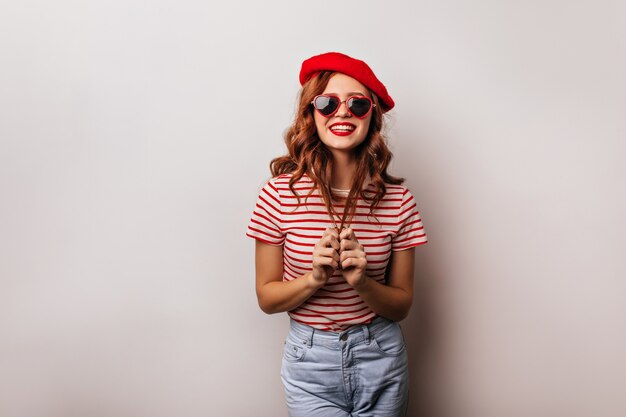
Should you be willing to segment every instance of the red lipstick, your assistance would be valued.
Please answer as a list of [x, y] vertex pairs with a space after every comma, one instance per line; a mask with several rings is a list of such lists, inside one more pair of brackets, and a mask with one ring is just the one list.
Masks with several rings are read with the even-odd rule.
[[338, 136], [347, 136], [354, 132], [356, 128], [354, 124], [346, 122], [339, 122], [333, 124], [329, 126], [329, 130], [334, 134]]

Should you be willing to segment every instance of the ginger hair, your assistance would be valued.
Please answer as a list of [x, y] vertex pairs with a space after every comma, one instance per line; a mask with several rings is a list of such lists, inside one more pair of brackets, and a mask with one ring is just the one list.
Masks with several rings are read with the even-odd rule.
[[[300, 205], [300, 195], [295, 192], [294, 184], [306, 174], [315, 183], [307, 197], [317, 188], [323, 198], [327, 211], [336, 227], [336, 219], [340, 219], [339, 231], [349, 224], [356, 211], [357, 196], [359, 196], [369, 203], [370, 216], [386, 192], [385, 184], [402, 184], [405, 179], [388, 175], [387, 168], [393, 156], [387, 145], [386, 138], [382, 133], [383, 123], [383, 112], [377, 96], [372, 91], [368, 90], [372, 100], [377, 105], [373, 107], [368, 132], [365, 139], [353, 150], [357, 167], [348, 196], [344, 199], [345, 205], [340, 217], [332, 203], [340, 201], [332, 192], [331, 183], [333, 168], [333, 155], [319, 138], [313, 115], [314, 109], [311, 102], [315, 96], [323, 92], [334, 72], [328, 71], [321, 71], [306, 82], [298, 94], [298, 104], [293, 124], [285, 131], [284, 140], [288, 151], [286, 155], [274, 158], [270, 163], [270, 170], [273, 176], [290, 173], [289, 189], [297, 196], [298, 205]], [[373, 187], [364, 192], [363, 185], [368, 175]]]

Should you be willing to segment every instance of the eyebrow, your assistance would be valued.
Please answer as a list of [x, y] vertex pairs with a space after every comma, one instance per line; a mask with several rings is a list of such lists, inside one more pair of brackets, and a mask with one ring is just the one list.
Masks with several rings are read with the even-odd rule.
[[[359, 91], [355, 91], [347, 93], [348, 96], [357, 95], [363, 96], [367, 97], [367, 94], [364, 93]], [[339, 94], [334, 92], [329, 92], [324, 94], [330, 94], [339, 96]]]

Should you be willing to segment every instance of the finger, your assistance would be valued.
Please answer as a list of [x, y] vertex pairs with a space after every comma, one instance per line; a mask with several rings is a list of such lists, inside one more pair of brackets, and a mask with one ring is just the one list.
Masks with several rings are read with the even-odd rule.
[[336, 260], [330, 257], [316, 257], [313, 262], [313, 266], [318, 268], [321, 267], [327, 266], [328, 267], [332, 267], [333, 269], [337, 269], [339, 264]]
[[364, 248], [365, 247], [358, 242], [359, 241], [351, 240], [345, 240], [345, 239], [340, 242], [341, 246], [340, 250], [339, 251], [340, 253], [346, 250], [354, 250], [358, 251], [365, 252]]
[[342, 230], [339, 236], [340, 240], [345, 240], [343, 239], [352, 240], [356, 240], [356, 235], [355, 237], [353, 229], [349, 228], [346, 228]]
[[337, 232], [335, 230], [331, 229], [327, 229], [327, 230], [324, 234], [319, 243], [322, 246], [327, 247], [331, 247], [335, 250], [339, 250], [340, 246]]
[[338, 251], [341, 247], [339, 243], [339, 237], [337, 236], [330, 236], [329, 238], [328, 245], [334, 249], [336, 251]]
[[340, 248], [340, 244], [336, 237], [335, 237], [331, 235], [327, 235], [320, 240], [319, 245], [319, 246], [324, 247], [332, 248], [334, 250], [338, 251]]
[[334, 248], [330, 247], [320, 247], [320, 248], [315, 249], [314, 256], [318, 256], [329, 257], [334, 259], [338, 261], [339, 260], [339, 256], [337, 252]]
[[354, 266], [353, 263], [353, 258], [349, 258], [341, 262], [342, 269], [347, 269]]
[[332, 258], [326, 257], [316, 257], [313, 261], [312, 263], [313, 267], [318, 268], [326, 266], [330, 266], [334, 261]]
[[341, 262], [340, 265], [341, 265], [343, 269], [355, 267], [353, 268], [360, 268], [365, 269], [365, 268], [367, 264], [365, 259], [363, 258], [349, 257]]
[[327, 228], [323, 233], [320, 239], [320, 242], [327, 238], [333, 234], [333, 229], [331, 228]]
[[345, 239], [340, 241], [340, 248], [339, 252], [342, 252], [348, 250], [353, 250], [359, 247], [358, 243], [351, 240], [347, 240]]
[[365, 258], [364, 253], [359, 251], [351, 250], [347, 250], [349, 251], [343, 251], [340, 255], [340, 261], [342, 262], [347, 259], [352, 258], [358, 259], [363, 258]]

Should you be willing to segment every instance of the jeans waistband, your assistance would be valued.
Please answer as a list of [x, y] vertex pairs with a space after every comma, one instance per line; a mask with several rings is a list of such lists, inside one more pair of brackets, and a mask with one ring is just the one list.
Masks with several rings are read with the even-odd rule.
[[385, 318], [381, 316], [377, 316], [369, 324], [355, 325], [343, 331], [339, 332], [320, 330], [294, 320], [290, 318], [290, 336], [294, 337], [300, 342], [310, 347], [313, 345], [321, 345], [332, 348], [339, 348], [344, 344], [348, 343], [352, 345], [364, 342], [369, 344], [372, 336], [390, 326], [397, 325], [397, 323]]

